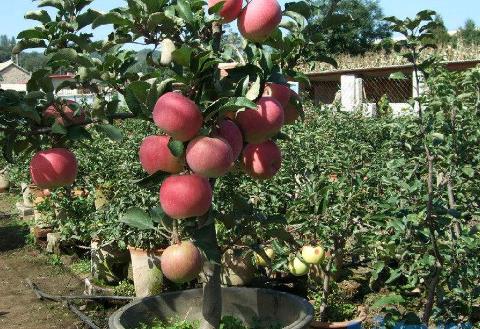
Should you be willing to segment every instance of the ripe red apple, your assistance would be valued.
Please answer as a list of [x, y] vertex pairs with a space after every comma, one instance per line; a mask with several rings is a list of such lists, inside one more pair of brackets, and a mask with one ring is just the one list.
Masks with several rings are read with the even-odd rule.
[[292, 124], [299, 118], [300, 114], [300, 112], [299, 112], [294, 104], [295, 101], [300, 101], [300, 97], [299, 96], [296, 92], [292, 91], [291, 92], [291, 98], [289, 101], [288, 105], [284, 108], [285, 124]]
[[193, 101], [177, 92], [168, 92], [159, 98], [153, 110], [153, 118], [156, 125], [166, 133], [175, 139], [181, 141], [188, 141], [197, 135], [202, 125], [203, 118], [199, 108]]
[[280, 84], [274, 83], [268, 83], [265, 85], [263, 97], [264, 96], [269, 96], [275, 98], [281, 105], [283, 109], [285, 109], [287, 105], [288, 106], [292, 91], [288, 86]]
[[170, 138], [167, 136], [148, 136], [143, 141], [139, 150], [139, 157], [142, 167], [148, 174], [152, 174], [158, 171], [162, 171], [170, 173], [178, 173], [182, 171], [184, 166], [184, 162], [182, 158], [178, 158], [173, 155], [168, 147], [168, 145]]
[[276, 0], [253, 0], [241, 11], [237, 21], [238, 28], [243, 37], [254, 42], [261, 42], [268, 38], [271, 33], [275, 30], [280, 23], [282, 18], [281, 8], [279, 4]]
[[41, 151], [35, 154], [30, 163], [30, 172], [33, 183], [42, 189], [50, 189], [70, 185], [75, 181], [78, 170], [78, 165], [74, 154], [70, 151], [64, 148], [54, 148], [47, 150]]
[[221, 1], [225, 1], [222, 8], [219, 12], [220, 16], [223, 18], [223, 22], [225, 23], [229, 23], [238, 17], [240, 13], [242, 8], [243, 0], [208, 0], [208, 7], [210, 8], [214, 6], [216, 4]]
[[162, 208], [167, 215], [174, 219], [182, 219], [191, 217], [202, 216], [209, 210], [212, 202], [212, 189], [208, 179], [198, 175], [175, 175], [169, 177], [163, 181], [160, 190], [160, 203]]
[[237, 113], [236, 119], [244, 135], [245, 140], [250, 143], [261, 143], [276, 135], [280, 130], [284, 122], [284, 112], [280, 103], [272, 97], [262, 97], [258, 100], [256, 109], [247, 109]]
[[200, 252], [196, 246], [190, 241], [184, 241], [178, 244], [172, 245], [165, 249], [161, 257], [161, 269], [164, 275], [171, 281], [177, 283], [184, 283], [190, 281], [198, 276], [202, 268], [202, 257]]
[[63, 104], [51, 105], [46, 109], [45, 109], [42, 116], [46, 119], [52, 118], [56, 122], [61, 125], [65, 127], [71, 125], [81, 124], [85, 123], [86, 117], [84, 110], [80, 108], [78, 115], [75, 115], [76, 110], [73, 109], [73, 106], [68, 105], [76, 104], [74, 101], [68, 100]]
[[282, 157], [278, 146], [272, 141], [267, 141], [260, 144], [248, 144], [243, 151], [243, 162], [244, 168], [248, 175], [254, 178], [261, 179], [268, 179], [273, 177], [277, 173], [281, 166]]
[[229, 144], [231, 146], [234, 160], [238, 159], [243, 147], [243, 138], [242, 133], [240, 129], [232, 120], [224, 119], [216, 126], [213, 132], [212, 137], [219, 137], [225, 139]]
[[216, 178], [224, 175], [231, 169], [234, 159], [231, 147], [225, 139], [200, 136], [189, 142], [186, 151], [186, 161], [191, 170], [197, 174], [206, 177]]

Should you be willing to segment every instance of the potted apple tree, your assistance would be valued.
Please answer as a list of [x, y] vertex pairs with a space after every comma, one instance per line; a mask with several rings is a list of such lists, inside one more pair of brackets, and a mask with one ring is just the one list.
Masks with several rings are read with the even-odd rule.
[[[139, 179], [137, 184], [153, 184], [159, 186], [159, 207], [150, 209], [132, 208], [119, 215], [121, 222], [147, 230], [157, 231], [156, 222], [166, 227], [171, 243], [162, 253], [160, 267], [164, 276], [175, 283], [191, 282], [203, 268], [207, 279], [202, 290], [179, 292], [139, 300], [115, 313], [110, 322], [111, 328], [134, 328], [144, 321], [151, 322], [153, 318], [188, 314], [191, 318], [201, 320], [201, 328], [218, 328], [222, 314], [235, 315], [248, 324], [259, 320], [272, 321], [272, 317], [291, 328], [305, 328], [311, 319], [311, 306], [299, 297], [258, 289], [220, 289], [221, 260], [216, 233], [216, 222], [226, 211], [217, 207], [214, 201], [216, 183], [236, 166], [253, 178], [261, 180], [270, 179], [281, 169], [282, 152], [274, 141], [284, 124], [295, 121], [301, 114], [301, 107], [297, 97], [289, 90], [287, 80], [309, 83], [304, 75], [294, 69], [299, 62], [308, 60], [310, 55], [305, 52], [303, 31], [309, 18], [321, 14], [318, 8], [305, 1], [286, 4], [283, 12], [276, 0], [253, 0], [244, 7], [241, 0], [210, 1], [208, 13], [204, 2], [131, 0], [126, 5], [103, 14], [89, 7], [91, 0], [41, 2], [39, 6], [55, 7], [57, 16], [54, 21], [45, 10], [28, 13], [27, 18], [39, 21], [42, 26], [23, 32], [14, 52], [36, 47], [45, 48], [51, 58], [45, 67], [33, 73], [26, 95], [2, 90], [2, 98], [9, 97], [9, 102], [0, 103], [9, 117], [7, 135], [13, 143], [26, 142], [38, 149], [30, 164], [32, 180], [40, 187], [52, 189], [71, 185], [77, 176], [78, 162], [70, 147], [79, 140], [91, 139], [94, 130], [115, 139], [120, 132], [113, 121], [129, 118], [153, 120], [159, 130], [155, 135], [147, 136], [139, 147], [139, 161], [149, 176]], [[56, 89], [83, 87], [95, 95], [90, 118], [60, 128], [58, 122], [45, 126], [39, 115], [55, 102], [54, 87], [47, 75], [60, 69], [76, 72], [75, 79], [61, 84]], [[135, 52], [121, 48], [128, 43], [140, 43], [153, 48], [146, 58], [150, 69], [146, 74], [128, 70], [135, 62]], [[243, 38], [242, 44], [223, 44], [222, 24], [236, 19]], [[93, 41], [91, 35], [80, 31], [90, 25], [94, 29], [103, 25], [113, 25], [113, 30], [107, 40]], [[112, 92], [123, 95], [129, 111], [121, 111], [118, 98], [110, 96]], [[221, 62], [238, 63], [223, 72], [218, 68]], [[241, 209], [232, 209], [232, 219], [246, 216]], [[182, 92], [172, 92], [173, 82], [183, 84]], [[162, 79], [165, 67], [174, 73], [172, 78]], [[17, 152], [14, 148], [5, 150], [13, 159]], [[20, 103], [23, 112], [16, 111]]]

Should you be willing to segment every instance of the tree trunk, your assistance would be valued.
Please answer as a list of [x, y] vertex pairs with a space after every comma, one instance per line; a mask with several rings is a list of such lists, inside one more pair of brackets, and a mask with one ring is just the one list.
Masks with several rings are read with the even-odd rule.
[[[206, 277], [206, 282], [203, 287], [203, 306], [202, 310], [203, 320], [200, 329], [215, 329], [219, 327], [221, 318], [222, 308], [221, 281], [220, 275], [221, 271], [221, 268], [219, 264], [211, 262], [207, 262], [204, 267], [204, 273]], [[216, 248], [218, 249], [218, 245], [216, 235], [214, 223], [208, 225], [208, 230], [209, 240], [213, 242]]]

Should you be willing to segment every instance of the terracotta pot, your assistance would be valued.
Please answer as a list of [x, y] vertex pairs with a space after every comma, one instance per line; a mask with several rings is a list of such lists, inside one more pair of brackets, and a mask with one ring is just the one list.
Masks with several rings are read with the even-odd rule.
[[7, 175], [2, 173], [0, 175], [0, 193], [3, 193], [7, 191], [10, 185], [10, 181], [8, 179]]
[[310, 328], [329, 328], [334, 329], [332, 328], [341, 329], [360, 329], [362, 328], [361, 324], [365, 319], [365, 317], [361, 317], [353, 320], [340, 322], [326, 322], [314, 321], [310, 324]]
[[126, 279], [128, 275], [129, 260], [129, 253], [125, 250], [120, 250], [116, 244], [111, 244], [102, 246], [100, 240], [92, 240], [91, 245], [91, 272], [93, 277], [98, 280], [104, 281], [111, 284], [119, 282]]
[[132, 247], [128, 247], [130, 254], [132, 263], [133, 277], [134, 284], [137, 297], [144, 297], [156, 295], [161, 292], [163, 285], [163, 275], [160, 266], [160, 259], [164, 249], [146, 250]]
[[253, 265], [252, 260], [252, 254], [248, 253], [244, 255], [241, 254], [241, 251], [229, 249], [223, 254], [222, 259], [222, 267], [221, 278], [222, 284], [230, 286], [244, 286], [250, 283], [254, 278], [256, 269]]

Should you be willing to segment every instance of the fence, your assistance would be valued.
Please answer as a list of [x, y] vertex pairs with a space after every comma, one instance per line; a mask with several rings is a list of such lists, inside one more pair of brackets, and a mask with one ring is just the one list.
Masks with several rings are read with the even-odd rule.
[[[310, 94], [315, 104], [325, 104], [340, 103], [345, 110], [351, 111], [361, 106], [367, 108], [369, 112], [375, 112], [377, 106], [381, 99], [387, 99], [396, 114], [405, 109], [414, 110], [408, 103], [411, 98], [423, 92], [423, 79], [421, 75], [419, 77], [420, 82], [417, 86], [417, 79], [414, 78], [414, 73], [413, 66], [409, 65], [397, 65], [395, 66], [373, 68], [366, 68], [354, 70], [345, 70], [329, 71], [307, 74], [311, 83], [311, 88], [307, 90]], [[446, 68], [452, 71], [459, 71], [466, 70], [480, 64], [480, 60], [468, 60], [470, 61], [444, 62]], [[401, 72], [406, 77], [403, 79], [394, 79], [390, 78], [391, 74]]]

